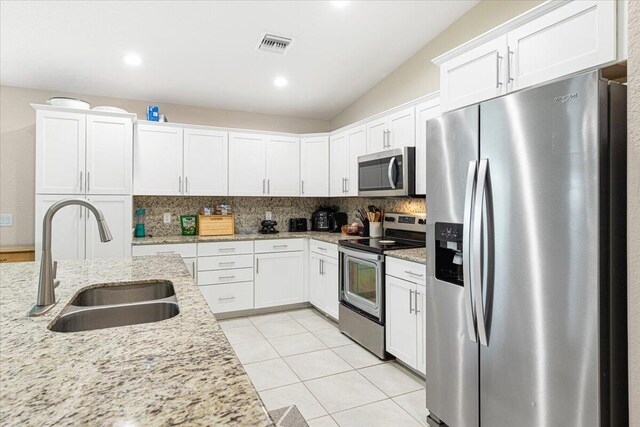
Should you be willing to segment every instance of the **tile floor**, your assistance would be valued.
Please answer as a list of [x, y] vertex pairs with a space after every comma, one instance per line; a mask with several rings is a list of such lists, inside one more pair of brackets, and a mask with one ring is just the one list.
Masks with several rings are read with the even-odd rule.
[[426, 415], [424, 381], [395, 362], [383, 362], [340, 333], [336, 325], [313, 309], [303, 309], [278, 313], [224, 320], [219, 321], [235, 351], [268, 409], [272, 410], [295, 404], [311, 427], [348, 426], [389, 426], [418, 427], [427, 425], [425, 419]]

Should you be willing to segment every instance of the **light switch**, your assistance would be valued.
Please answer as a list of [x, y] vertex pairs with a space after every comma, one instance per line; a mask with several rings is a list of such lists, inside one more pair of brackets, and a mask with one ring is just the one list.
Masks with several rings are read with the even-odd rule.
[[11, 213], [0, 213], [0, 226], [8, 227], [9, 226], [13, 226], [13, 214]]
[[171, 222], [171, 214], [169, 213], [164, 213], [164, 215], [163, 220], [165, 224], [170, 224]]

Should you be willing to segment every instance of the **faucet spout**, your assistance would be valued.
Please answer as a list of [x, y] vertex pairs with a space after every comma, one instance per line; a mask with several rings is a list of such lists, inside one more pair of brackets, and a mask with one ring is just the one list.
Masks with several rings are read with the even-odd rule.
[[84, 199], [66, 199], [53, 204], [46, 212], [43, 219], [43, 228], [42, 251], [39, 282], [37, 293], [36, 303], [29, 312], [28, 317], [37, 316], [43, 314], [54, 306], [56, 302], [55, 293], [55, 288], [57, 284], [51, 250], [52, 223], [55, 215], [60, 209], [66, 206], [75, 205], [86, 207], [94, 214], [97, 222], [99, 235], [102, 242], [107, 242], [113, 239], [103, 214], [100, 209], [90, 202]]

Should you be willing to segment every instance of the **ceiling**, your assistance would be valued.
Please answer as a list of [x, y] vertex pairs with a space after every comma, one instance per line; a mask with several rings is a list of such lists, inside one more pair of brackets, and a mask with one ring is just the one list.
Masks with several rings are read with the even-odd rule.
[[[341, 8], [328, 1], [3, 1], [0, 12], [0, 83], [4, 85], [215, 108], [329, 120], [338, 114], [478, 2], [476, 1], [351, 1]], [[256, 47], [264, 31], [295, 39], [286, 56], [259, 52]], [[143, 62], [138, 68], [125, 65], [121, 58], [130, 52], [140, 54]], [[273, 84], [276, 76], [285, 76], [289, 84], [279, 89]]]

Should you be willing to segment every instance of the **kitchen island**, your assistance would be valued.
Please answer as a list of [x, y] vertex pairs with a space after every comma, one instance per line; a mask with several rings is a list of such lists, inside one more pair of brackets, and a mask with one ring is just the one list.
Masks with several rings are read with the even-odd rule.
[[[241, 425], [264, 426], [273, 425], [256, 391], [180, 257], [176, 255], [75, 261], [61, 261], [58, 266], [59, 285], [56, 289], [57, 304], [47, 313], [39, 317], [26, 317], [35, 299], [40, 266], [32, 262], [0, 265], [0, 425], [103, 425], [126, 426], [161, 425]], [[65, 333], [52, 332], [47, 328], [80, 290], [99, 283], [160, 279], [173, 281], [180, 314], [164, 321], [83, 332]]]

